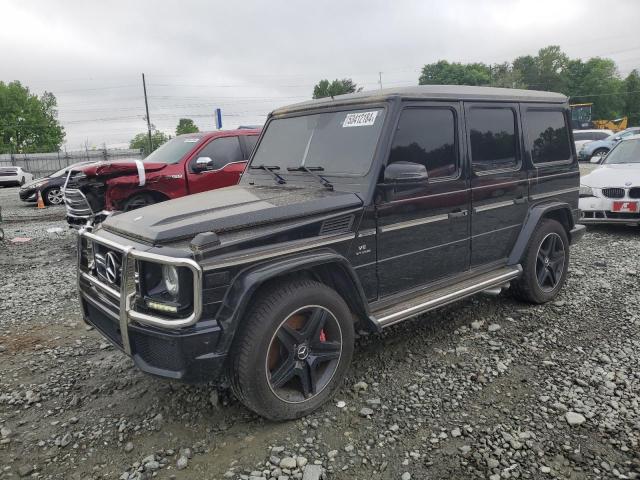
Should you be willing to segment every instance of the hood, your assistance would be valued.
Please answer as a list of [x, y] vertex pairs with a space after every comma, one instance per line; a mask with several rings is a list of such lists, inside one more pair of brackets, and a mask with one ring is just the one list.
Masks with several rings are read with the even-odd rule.
[[640, 186], [640, 164], [621, 164], [603, 165], [597, 168], [581, 179], [581, 184], [589, 186], [593, 188], [618, 187], [627, 187]]
[[[118, 160], [120, 161], [99, 162], [73, 169], [76, 171], [81, 171], [90, 177], [92, 176], [109, 177], [132, 174], [137, 174], [138, 170], [137, 162], [133, 160]], [[166, 167], [167, 164], [159, 162], [144, 162], [137, 160], [143, 165], [146, 172], [152, 172], [160, 170]]]
[[105, 230], [152, 243], [165, 243], [185, 238], [190, 238], [199, 233], [210, 231], [221, 233], [317, 214], [362, 206], [363, 202], [356, 194], [300, 187], [277, 187], [238, 185], [188, 196], [109, 217], [102, 225]]

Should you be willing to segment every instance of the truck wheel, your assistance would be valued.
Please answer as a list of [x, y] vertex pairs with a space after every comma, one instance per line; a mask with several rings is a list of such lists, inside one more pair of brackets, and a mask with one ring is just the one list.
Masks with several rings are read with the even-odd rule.
[[141, 193], [131, 197], [125, 201], [123, 208], [124, 211], [129, 211], [144, 207], [152, 204], [156, 203], [155, 199], [151, 194], [147, 193]]
[[517, 281], [512, 284], [511, 290], [518, 299], [537, 304], [545, 303], [555, 298], [565, 282], [568, 271], [569, 257], [569, 243], [567, 234], [564, 228], [558, 221], [550, 219], [543, 219], [534, 232], [528, 246], [522, 263], [523, 269], [523, 274]]
[[296, 279], [270, 288], [260, 294], [246, 312], [245, 321], [236, 335], [229, 363], [231, 386], [236, 396], [245, 406], [264, 417], [273, 420], [295, 419], [311, 413], [328, 400], [339, 386], [350, 364], [354, 348], [354, 329], [350, 310], [340, 295], [322, 283], [306, 279]]
[[46, 205], [60, 205], [64, 199], [62, 191], [59, 187], [53, 187], [46, 190], [43, 194], [43, 200]]

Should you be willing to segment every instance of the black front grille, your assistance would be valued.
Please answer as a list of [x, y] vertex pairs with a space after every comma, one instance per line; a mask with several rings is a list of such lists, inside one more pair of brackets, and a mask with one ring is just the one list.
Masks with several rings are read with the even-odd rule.
[[607, 218], [614, 219], [623, 219], [636, 220], [640, 219], [640, 214], [636, 213], [624, 212], [606, 212]]
[[629, 190], [629, 197], [633, 199], [639, 199], [640, 197], [640, 187], [634, 187]]
[[96, 276], [102, 281], [110, 285], [115, 288], [119, 288], [121, 283], [121, 276], [122, 254], [99, 243], [94, 242], [93, 247]]
[[603, 195], [608, 198], [624, 198], [625, 194], [625, 190], [622, 188], [603, 188], [602, 191]]

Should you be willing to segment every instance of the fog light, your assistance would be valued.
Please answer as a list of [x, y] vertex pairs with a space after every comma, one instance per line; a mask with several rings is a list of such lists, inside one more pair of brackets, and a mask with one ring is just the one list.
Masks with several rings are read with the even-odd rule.
[[177, 313], [177, 307], [172, 305], [169, 305], [162, 303], [150, 300], [146, 300], [146, 304], [148, 308], [163, 312], [176, 313]]

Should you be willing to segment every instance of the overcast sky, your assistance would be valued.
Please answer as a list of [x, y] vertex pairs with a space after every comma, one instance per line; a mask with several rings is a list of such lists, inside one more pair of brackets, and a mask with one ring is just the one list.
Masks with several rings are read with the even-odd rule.
[[140, 72], [147, 75], [151, 122], [159, 129], [172, 134], [180, 117], [191, 117], [202, 130], [213, 128], [213, 109], [222, 107], [224, 128], [263, 122], [267, 113], [275, 107], [310, 98], [314, 84], [321, 78], [351, 78], [367, 90], [378, 88], [378, 71], [385, 87], [415, 85], [422, 65], [442, 59], [457, 61], [503, 62], [525, 54], [535, 54], [539, 48], [556, 43], [572, 57], [606, 56], [615, 59], [622, 75], [640, 66], [640, 39], [637, 34], [640, 1], [540, 0], [338, 1], [172, 1], [0, 0], [0, 81], [18, 80], [35, 92], [52, 91], [58, 99], [59, 116], [66, 130], [66, 148], [73, 151], [88, 142], [89, 146], [124, 146], [133, 135], [146, 129]]

